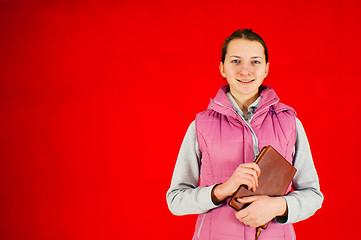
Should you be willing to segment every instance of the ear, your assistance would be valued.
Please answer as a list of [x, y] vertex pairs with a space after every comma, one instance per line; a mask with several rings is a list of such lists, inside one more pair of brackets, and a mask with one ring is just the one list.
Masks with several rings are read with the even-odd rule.
[[225, 79], [226, 76], [224, 72], [224, 67], [223, 62], [220, 62], [219, 69], [221, 74]]
[[268, 74], [269, 70], [269, 63], [270, 65], [269, 61], [266, 65], [265, 73], [265, 77], [263, 78], [266, 78]]

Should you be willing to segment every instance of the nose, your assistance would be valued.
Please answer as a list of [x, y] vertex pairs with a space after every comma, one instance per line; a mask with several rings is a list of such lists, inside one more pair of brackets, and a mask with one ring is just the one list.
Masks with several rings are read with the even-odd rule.
[[251, 70], [250, 66], [249, 65], [249, 64], [242, 62], [244, 63], [241, 63], [239, 67], [239, 71], [238, 71], [240, 75], [246, 76], [250, 74]]

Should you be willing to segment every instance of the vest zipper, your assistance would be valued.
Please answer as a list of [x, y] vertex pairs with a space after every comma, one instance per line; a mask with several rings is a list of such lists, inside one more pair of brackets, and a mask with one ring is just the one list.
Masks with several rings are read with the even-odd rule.
[[258, 143], [258, 139], [255, 133], [248, 122], [244, 120], [242, 116], [240, 115], [239, 115], [244, 121], [249, 128], [252, 134], [253, 146], [254, 158], [259, 154]]
[[203, 214], [201, 222], [199, 228], [197, 235], [198, 240], [200, 236], [200, 234], [202, 227], [206, 214]]
[[274, 102], [273, 102], [266, 107], [261, 110], [263, 111], [256, 112], [252, 115], [249, 121], [251, 121], [253, 117], [257, 114], [259, 114], [259, 113], [264, 111], [265, 108], [266, 110], [271, 106], [279, 102], [279, 100], [278, 100]]
[[263, 109], [267, 109], [271, 106], [278, 102], [279, 101], [277, 101], [273, 103], [268, 105], [267, 107], [263, 108], [262, 111], [256, 112], [252, 115], [248, 122], [244, 120], [244, 119], [240, 114], [241, 117], [247, 125], [249, 128], [252, 134], [253, 144], [254, 158], [259, 154], [258, 141], [258, 139], [255, 133], [251, 127], [249, 122], [252, 122], [251, 121], [256, 114], [260, 114], [259, 113], [264, 111]]
[[[230, 108], [216, 101], [213, 101], [216, 103], [221, 106], [226, 108], [232, 111], [237, 115], [241, 117], [241, 118], [246, 124], [250, 130], [252, 135], [253, 145], [254, 158], [259, 154], [258, 143], [258, 139], [255, 133], [248, 122], [246, 121], [245, 120], [242, 115], [238, 114], [233, 108]], [[267, 109], [272, 105], [278, 102], [279, 101], [277, 101], [273, 103], [268, 105], [265, 109]], [[260, 112], [255, 112], [257, 113], [253, 114], [249, 121], [250, 122], [255, 115]]]

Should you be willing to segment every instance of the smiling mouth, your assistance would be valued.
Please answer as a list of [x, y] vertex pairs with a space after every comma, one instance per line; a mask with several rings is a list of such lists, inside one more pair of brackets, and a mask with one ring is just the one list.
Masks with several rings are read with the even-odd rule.
[[238, 82], [245, 83], [249, 83], [254, 81], [256, 79], [246, 80], [241, 80], [237, 79]]

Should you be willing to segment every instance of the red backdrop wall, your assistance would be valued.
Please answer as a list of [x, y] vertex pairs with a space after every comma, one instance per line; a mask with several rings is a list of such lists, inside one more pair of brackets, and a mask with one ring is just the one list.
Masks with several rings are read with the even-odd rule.
[[360, 91], [361, 83], [359, 75], [361, 46], [360, 19], [361, 5], [359, 1], [230, 1], [226, 3], [205, 1], [98, 1], [76, 0], [30, 1], [0, 0], [0, 239], [186, 239], [190, 239], [194, 228], [195, 216], [175, 217], [169, 211], [166, 205], [165, 194], [169, 186], [178, 151], [185, 132], [197, 112], [204, 110], [223, 82], [218, 70], [222, 40], [235, 30], [243, 27], [252, 28], [263, 36], [268, 44], [270, 55], [270, 74], [264, 82], [275, 89], [283, 102], [296, 109], [308, 135], [325, 200], [322, 209], [308, 220], [295, 224], [298, 239], [351, 239], [360, 213], [357, 190], [360, 184], [359, 169], [361, 165], [356, 154], [360, 146]]

